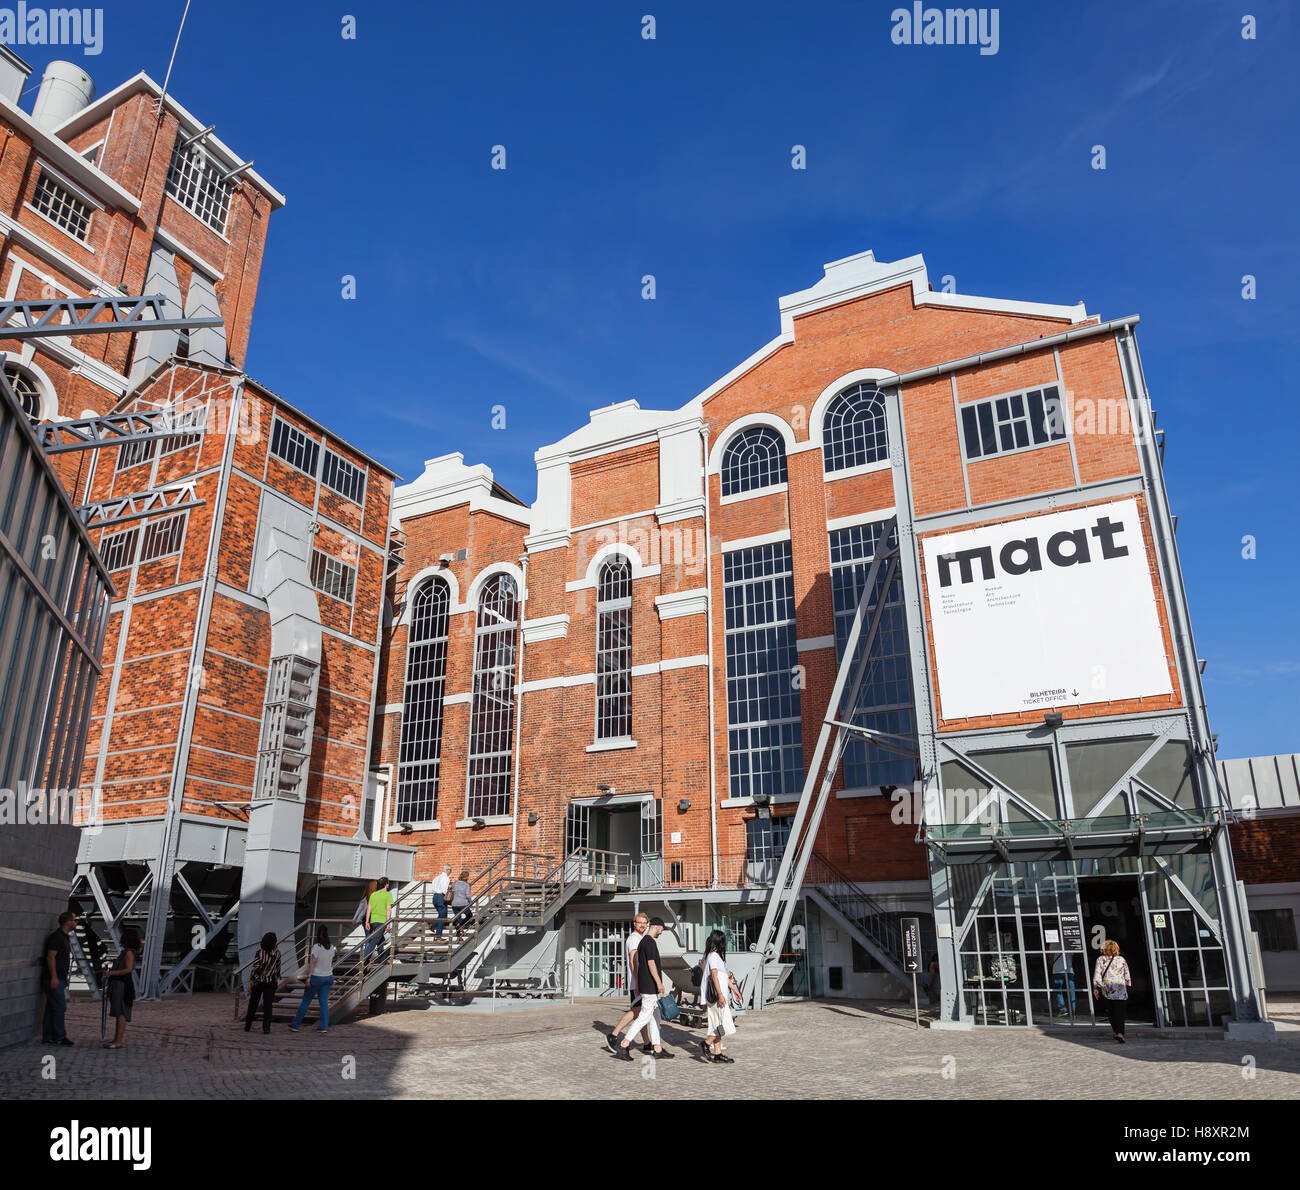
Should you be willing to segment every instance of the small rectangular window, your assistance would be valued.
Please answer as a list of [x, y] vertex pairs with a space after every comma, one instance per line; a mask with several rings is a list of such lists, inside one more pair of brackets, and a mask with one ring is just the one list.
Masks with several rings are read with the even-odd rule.
[[842, 966], [832, 966], [827, 968], [828, 982], [828, 989], [831, 991], [842, 991], [844, 986], [843, 981], [843, 970]]
[[91, 215], [91, 207], [56, 180], [46, 171], [42, 169], [31, 205], [58, 226], [79, 240], [86, 241]]
[[365, 484], [365, 471], [357, 467], [332, 450], [326, 449], [322, 474], [322, 484], [357, 504], [363, 503]]
[[965, 404], [961, 408], [963, 450], [968, 461], [1066, 440], [1066, 432], [1058, 386], [1053, 385]]
[[1293, 911], [1290, 907], [1253, 910], [1249, 913], [1251, 929], [1259, 934], [1260, 950], [1270, 952], [1295, 951], [1299, 949]]
[[133, 563], [139, 527], [135, 526], [106, 536], [101, 539], [99, 551], [106, 570], [113, 571], [127, 568]]
[[276, 417], [273, 421], [270, 449], [273, 455], [315, 479], [320, 449], [319, 444], [302, 431]]
[[145, 525], [140, 553], [140, 562], [149, 562], [179, 552], [184, 534], [184, 528], [188, 513], [182, 513], [160, 520], [154, 521]]
[[121, 471], [140, 465], [152, 459], [158, 439], [148, 439], [141, 441], [131, 442], [119, 447], [116, 464], [116, 470]]
[[355, 590], [356, 568], [319, 550], [314, 550], [312, 561], [312, 580], [315, 587], [324, 593], [345, 602], [352, 602]]

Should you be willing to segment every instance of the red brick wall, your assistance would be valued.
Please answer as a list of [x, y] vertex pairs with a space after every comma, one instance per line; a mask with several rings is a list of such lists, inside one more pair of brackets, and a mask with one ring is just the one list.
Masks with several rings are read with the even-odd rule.
[[1262, 817], [1233, 823], [1228, 827], [1237, 877], [1247, 884], [1284, 883], [1300, 881], [1300, 813], [1275, 817]]

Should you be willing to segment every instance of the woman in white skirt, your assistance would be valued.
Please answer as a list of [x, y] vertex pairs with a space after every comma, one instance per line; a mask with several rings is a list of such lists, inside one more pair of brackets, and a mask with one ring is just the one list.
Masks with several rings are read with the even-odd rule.
[[724, 932], [714, 929], [707, 940], [702, 965], [701, 991], [707, 1011], [709, 1035], [701, 1043], [703, 1060], [720, 1064], [731, 1064], [735, 1060], [724, 1053], [722, 1041], [736, 1031], [729, 1003], [732, 994], [740, 1000], [740, 992], [726, 966], [726, 938]]

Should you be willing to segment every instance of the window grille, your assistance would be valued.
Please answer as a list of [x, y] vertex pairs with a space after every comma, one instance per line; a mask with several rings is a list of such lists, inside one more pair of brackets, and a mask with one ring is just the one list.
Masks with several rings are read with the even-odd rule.
[[158, 439], [149, 439], [125, 444], [118, 449], [116, 464], [116, 471], [122, 471], [140, 465], [152, 459], [157, 445]]
[[30, 422], [36, 424], [41, 421], [42, 403], [40, 392], [32, 378], [25, 372], [13, 365], [6, 365], [5, 374], [20, 406]]
[[130, 566], [134, 560], [135, 548], [139, 533], [139, 527], [135, 526], [103, 537], [100, 542], [99, 553], [106, 569], [110, 571], [124, 569]]
[[395, 810], [396, 822], [424, 822], [436, 819], [450, 608], [450, 589], [442, 579], [430, 578], [421, 584], [412, 599], [406, 658], [406, 669], [399, 751], [399, 776]]
[[165, 192], [215, 231], [224, 235], [232, 187], [223, 172], [210, 157], [202, 145], [196, 143], [184, 149], [179, 137], [171, 160]]
[[1062, 441], [1067, 437], [1063, 406], [1058, 385], [1042, 387], [961, 405], [963, 447], [967, 460], [974, 460]]
[[33, 206], [58, 226], [79, 240], [86, 241], [92, 210], [91, 206], [75, 195], [46, 171], [42, 170], [33, 199]]
[[740, 432], [732, 438], [724, 451], [721, 463], [721, 492], [724, 497], [776, 486], [787, 482], [787, 465], [784, 441], [777, 431], [768, 427], [757, 427]]
[[161, 440], [161, 454], [165, 456], [188, 448], [199, 443], [202, 438], [202, 430], [205, 420], [206, 408], [202, 404], [186, 409], [173, 411], [173, 424], [179, 432]]
[[881, 461], [887, 458], [888, 452], [884, 402], [882, 392], [873, 384], [857, 384], [838, 394], [828, 406], [823, 423], [823, 448], [824, 470], [828, 474]]
[[726, 644], [730, 797], [738, 798], [760, 793], [772, 795], [799, 792], [804, 781], [793, 582], [790, 542], [782, 542], [726, 553], [723, 560]]
[[357, 467], [332, 450], [325, 449], [322, 482], [327, 487], [357, 504], [363, 503], [365, 484], [365, 471]]
[[485, 583], [478, 603], [471, 699], [470, 735], [468, 761], [467, 813], [469, 817], [502, 815], [510, 813], [517, 628], [517, 588], [513, 577], [498, 573]]
[[179, 552], [181, 548], [188, 512], [159, 520], [149, 522], [144, 526], [140, 554], [140, 562], [149, 562]]
[[351, 603], [355, 593], [356, 568], [334, 557], [319, 550], [313, 550], [311, 576], [316, 589], [341, 601]]
[[311, 477], [316, 477], [320, 445], [304, 432], [277, 417], [273, 421], [270, 449], [273, 455]]
[[602, 566], [598, 580], [596, 678], [596, 739], [601, 740], [631, 737], [631, 567], [627, 560], [621, 558], [607, 562]]
[[[862, 684], [854, 722], [871, 729], [912, 738], [916, 733], [909, 650], [901, 576], [896, 575], [887, 594], [872, 654], [874, 660]], [[831, 582], [837, 654], [841, 660], [871, 564], [880, 545], [886, 522], [875, 522], [830, 533]], [[892, 784], [910, 787], [916, 776], [916, 759], [870, 745], [862, 737], [854, 736], [844, 752], [844, 787], [858, 790]], [[869, 602], [869, 611], [873, 610], [879, 595], [879, 587]], [[897, 543], [896, 535], [887, 544]]]

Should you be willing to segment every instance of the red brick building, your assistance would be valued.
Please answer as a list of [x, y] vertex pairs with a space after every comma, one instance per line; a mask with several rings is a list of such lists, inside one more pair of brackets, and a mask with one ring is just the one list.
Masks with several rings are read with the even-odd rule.
[[[878, 735], [854, 740], [836, 771], [792, 955], [797, 989], [879, 995], [898, 969], [848, 901], [881, 920], [917, 912], [943, 967], [945, 1017], [1008, 1024], [1049, 1017], [1056, 991], [1088, 986], [1085, 949], [1050, 950], [1075, 922], [1104, 929], [1092, 904], [1114, 904], [1102, 877], [1133, 893], [1133, 911], [1115, 926], [1146, 943], [1164, 869], [1142, 857], [1138, 823], [1161, 814], [1166, 867], [1199, 863], [1218, 833], [1217, 798], [1198, 765], [1204, 718], [1171, 534], [1129, 319], [1103, 325], [1081, 308], [933, 292], [921, 257], [882, 263], [867, 253], [828, 265], [820, 283], [780, 300], [781, 334], [679, 410], [657, 412], [626, 402], [593, 411], [588, 425], [537, 452], [537, 500], [529, 509], [496, 486], [490, 470], [444, 455], [394, 495], [394, 515], [407, 537], [407, 560], [395, 583], [374, 758], [389, 830], [418, 848], [417, 873], [428, 877], [444, 864], [476, 871], [509, 850], [562, 856], [583, 845], [627, 856], [631, 889], [606, 905], [574, 908], [544, 946], [505, 954], [506, 965], [563, 964], [589, 992], [620, 983], [617, 942], [634, 906], [658, 906], [687, 950], [714, 924], [750, 945], [801, 792], [869, 565], [892, 533], [901, 538], [901, 572], [886, 592], [873, 670], [856, 713]], [[1135, 593], [1110, 669], [1084, 647], [1066, 684], [1021, 695], [981, 694], [1003, 665], [986, 656], [975, 670], [935, 651], [948, 626], [950, 561], [962, 563], [961, 583], [995, 578], [991, 547], [931, 557], [926, 544], [1036, 524], [1059, 529], [1047, 544], [1052, 569], [1115, 557]], [[1029, 951], [1006, 930], [980, 933], [994, 889], [965, 878], [1005, 862], [1007, 883], [1023, 882], [1031, 858], [1069, 885], [1073, 916], [1035, 917]], [[1151, 1016], [1190, 1024], [1233, 1007], [1221, 954], [1195, 987], [1149, 978]], [[1078, 860], [1061, 821], [1100, 816], [1126, 840], [1103, 859]], [[1169, 907], [1152, 922], [1205, 913], [1219, 942], [1242, 906]], [[1013, 576], [1044, 569], [1037, 542], [1007, 543]], [[1044, 834], [1021, 860], [998, 836], [1031, 828]], [[976, 865], [959, 853], [973, 830], [989, 849]], [[1053, 632], [1040, 630], [1024, 651], [1049, 656]], [[877, 740], [915, 740], [919, 759]], [[1161, 936], [1149, 937], [1153, 965], [1167, 961]]]
[[[100, 937], [116, 937], [127, 922], [143, 928], [145, 989], [165, 990], [210, 965], [228, 962], [234, 921], [243, 932], [286, 931], [297, 919], [296, 905], [338, 878], [409, 874], [409, 852], [369, 842], [362, 830], [393, 474], [243, 372], [269, 216], [285, 204], [283, 196], [207, 126], [142, 73], [95, 100], [92, 82], [75, 65], [51, 65], [31, 114], [0, 100], [0, 282], [9, 301], [144, 294], [166, 298], [168, 314], [220, 318], [221, 326], [49, 338], [15, 348], [5, 362], [10, 381], [34, 421], [57, 421], [139, 410], [171, 409], [177, 433], [113, 448], [54, 455], [70, 495], [80, 504], [166, 494], [166, 514], [114, 521], [92, 534], [116, 585], [82, 779], [94, 794], [74, 891]], [[301, 705], [277, 694], [281, 671], [305, 682]]]

